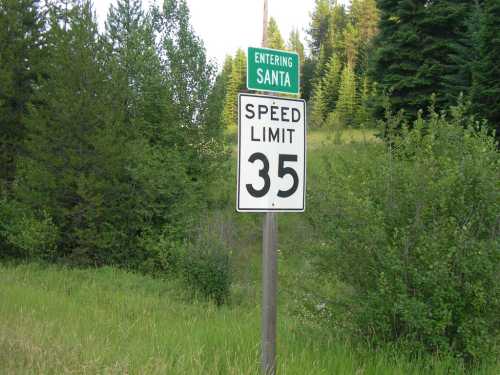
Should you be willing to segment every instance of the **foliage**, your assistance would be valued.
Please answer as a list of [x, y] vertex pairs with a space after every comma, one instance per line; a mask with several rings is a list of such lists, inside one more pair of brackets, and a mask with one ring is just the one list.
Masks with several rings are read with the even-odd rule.
[[201, 237], [196, 240], [192, 245], [187, 248], [182, 258], [182, 274], [184, 279], [188, 286], [206, 298], [211, 299], [218, 305], [227, 303], [230, 295], [231, 281], [232, 276], [230, 258], [230, 252], [221, 240], [208, 233], [202, 233]]
[[0, 7], [0, 143], [0, 189], [9, 188], [15, 177], [15, 168], [17, 158], [21, 152], [21, 144], [25, 135], [24, 117], [33, 98], [33, 91], [39, 77], [43, 72], [43, 63], [46, 50], [44, 46], [44, 29], [45, 25], [39, 0], [0, 0]]
[[466, 29], [466, 17], [472, 5], [470, 0], [452, 0], [429, 2], [410, 0], [395, 3], [393, 0], [379, 0], [378, 4], [381, 15], [380, 31], [376, 40], [376, 48], [373, 68], [373, 77], [390, 96], [391, 108], [396, 111], [403, 109], [407, 118], [412, 120], [416, 118], [418, 110], [429, 106], [431, 93], [438, 95], [436, 104], [438, 109], [442, 109], [450, 105], [455, 105], [455, 101], [447, 102], [450, 98], [445, 95], [446, 75], [454, 66], [453, 55], [457, 41]]
[[[308, 76], [304, 77], [305, 94], [311, 96], [313, 126], [322, 126], [324, 118], [330, 128], [333, 123], [338, 123], [334, 127], [340, 126], [340, 122], [347, 121], [344, 125], [353, 126], [359, 126], [358, 121], [362, 119], [364, 123], [371, 123], [371, 117], [372, 111], [367, 108], [358, 108], [360, 104], [365, 105], [365, 101], [358, 101], [357, 98], [362, 97], [363, 84], [371, 85], [367, 77], [368, 65], [373, 48], [372, 42], [378, 31], [379, 14], [374, 0], [355, 0], [349, 10], [336, 1], [328, 2], [317, 1], [309, 31], [311, 49], [313, 49], [312, 63], [314, 67], [314, 73], [312, 77]], [[364, 115], [360, 119], [354, 115], [360, 111]], [[320, 93], [323, 99], [318, 101]], [[325, 103], [323, 108], [321, 101]]]
[[305, 49], [300, 37], [300, 33], [299, 33], [298, 29], [293, 29], [290, 34], [288, 43], [287, 44], [287, 49], [291, 51], [295, 52], [299, 55], [299, 59], [301, 70], [301, 75], [302, 77], [305, 60]]
[[325, 100], [326, 102], [326, 106], [325, 111], [331, 112], [335, 109], [339, 96], [339, 90], [341, 81], [341, 77], [342, 65], [341, 60], [334, 54], [330, 59], [326, 67], [326, 73], [323, 79], [323, 87], [327, 95]]
[[342, 72], [339, 90], [339, 98], [335, 109], [335, 113], [338, 119], [347, 126], [355, 126], [355, 117], [358, 107], [358, 102], [355, 75], [352, 66], [346, 65]]
[[273, 17], [270, 17], [267, 30], [267, 48], [271, 48], [280, 50], [284, 50], [285, 48], [285, 43], [281, 34], [279, 30], [279, 28], [276, 21]]
[[[336, 300], [331, 304], [335, 324], [378, 344], [390, 342], [405, 346], [414, 353], [425, 351], [436, 353], [450, 352], [470, 363], [494, 357], [499, 348], [500, 265], [498, 214], [499, 210], [498, 171], [499, 161], [493, 140], [483, 132], [477, 133], [475, 119], [466, 117], [464, 107], [451, 108], [450, 119], [430, 109], [431, 116], [426, 119], [419, 117], [410, 131], [406, 125], [402, 134], [392, 136], [388, 146], [376, 145], [358, 145], [347, 158], [333, 148], [325, 161], [324, 184], [310, 191], [309, 217], [323, 243], [318, 249], [316, 263], [320, 271], [339, 281]], [[387, 122], [390, 129], [401, 128], [402, 117], [389, 115]]]
[[23, 207], [13, 200], [8, 201], [4, 199], [0, 201], [0, 240], [3, 244], [4, 248], [0, 256], [4, 255], [17, 256], [27, 259], [36, 259], [53, 260], [55, 255], [55, 251], [59, 234], [56, 228], [47, 212], [43, 211], [38, 215], [34, 215], [32, 211]]
[[325, 118], [326, 110], [327, 109], [322, 85], [321, 83], [317, 83], [314, 88], [314, 90], [310, 105], [311, 107], [310, 119], [310, 123], [313, 128], [318, 128], [323, 126]]
[[207, 110], [205, 122], [206, 124], [208, 135], [217, 139], [221, 139], [224, 128], [224, 106], [231, 75], [232, 67], [232, 57], [227, 55], [221, 73], [217, 75], [214, 85], [207, 100]]
[[497, 140], [500, 140], [500, 68], [498, 63], [500, 56], [500, 41], [498, 37], [500, 30], [500, 3], [496, 0], [485, 0], [483, 7], [483, 15], [480, 24], [480, 30], [478, 31], [479, 47], [479, 58], [473, 68], [473, 72], [475, 80], [473, 87], [473, 105], [476, 112], [489, 121], [489, 126], [492, 133], [496, 134]]
[[239, 49], [232, 61], [232, 67], [230, 73], [225, 96], [223, 117], [226, 129], [236, 128], [237, 124], [237, 98], [238, 94], [246, 85], [246, 68], [247, 58], [245, 53], [243, 50]]
[[[44, 68], [45, 74], [39, 81], [23, 121], [26, 131], [23, 147], [25, 151], [17, 162], [17, 172], [12, 191], [13, 206], [23, 208], [25, 220], [12, 221], [8, 230], [32, 223], [33, 231], [43, 232], [45, 227], [59, 234], [54, 246], [43, 246], [41, 238], [39, 252], [47, 251], [47, 257], [79, 265], [118, 265], [157, 273], [173, 271], [179, 246], [194, 226], [197, 212], [208, 203], [205, 194], [221, 175], [218, 171], [224, 152], [220, 142], [221, 132], [210, 128], [207, 122], [208, 91], [211, 87], [212, 67], [206, 61], [204, 48], [189, 26], [189, 16], [185, 2], [167, 1], [163, 9], [153, 8], [146, 14], [138, 1], [120, 0], [110, 10], [104, 35], [99, 35], [90, 2], [58, 3], [50, 7], [46, 34], [48, 63]], [[17, 235], [3, 240], [23, 249], [33, 246]]]

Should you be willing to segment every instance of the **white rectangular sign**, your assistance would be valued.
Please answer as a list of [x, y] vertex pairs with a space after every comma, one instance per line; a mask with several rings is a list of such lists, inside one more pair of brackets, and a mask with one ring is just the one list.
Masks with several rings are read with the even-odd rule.
[[301, 212], [305, 211], [306, 150], [306, 104], [304, 100], [299, 100], [267, 96], [244, 94], [239, 94], [238, 106], [239, 114], [238, 141], [237, 212], [271, 212], [276, 211]]

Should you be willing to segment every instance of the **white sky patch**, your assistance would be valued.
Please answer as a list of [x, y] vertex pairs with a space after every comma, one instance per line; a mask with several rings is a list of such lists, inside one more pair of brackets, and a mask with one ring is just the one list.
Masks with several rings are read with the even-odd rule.
[[[262, 34], [263, 0], [187, 0], [191, 16], [191, 22], [197, 35], [203, 39], [208, 56], [215, 61], [221, 67], [227, 54], [233, 55], [238, 48], [246, 49], [251, 46], [257, 47], [261, 45]], [[305, 31], [310, 23], [310, 14], [314, 7], [314, 0], [269, 0], [269, 15], [275, 18], [285, 41], [287, 41], [292, 30], [297, 27], [307, 48]], [[108, 10], [110, 4], [117, 0], [94, 0], [95, 7], [99, 23], [103, 27]], [[146, 9], [154, 0], [143, 0]], [[341, 0], [346, 5], [350, 0]]]

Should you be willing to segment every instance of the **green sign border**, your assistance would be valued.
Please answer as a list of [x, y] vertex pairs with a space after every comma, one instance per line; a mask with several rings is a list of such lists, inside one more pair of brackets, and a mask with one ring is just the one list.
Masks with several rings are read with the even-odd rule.
[[[270, 48], [260, 47], [247, 47], [247, 77], [246, 81], [248, 90], [258, 91], [263, 92], [271, 92], [275, 93], [284, 94], [300, 95], [301, 80], [300, 67], [301, 69], [300, 62], [300, 57], [298, 53], [293, 51], [287, 51], [274, 49]], [[264, 89], [261, 87], [250, 87], [249, 77], [250, 77], [250, 48], [257, 50], [265, 50], [288, 54], [297, 56], [297, 91], [275, 90], [268, 89]]]

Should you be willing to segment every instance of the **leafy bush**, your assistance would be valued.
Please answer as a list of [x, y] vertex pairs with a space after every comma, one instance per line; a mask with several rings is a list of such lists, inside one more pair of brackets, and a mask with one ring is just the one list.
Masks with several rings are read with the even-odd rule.
[[6, 246], [10, 249], [9, 253], [10, 255], [49, 260], [55, 258], [55, 249], [58, 238], [58, 230], [52, 221], [51, 217], [44, 211], [37, 215], [11, 200], [0, 199], [0, 242], [5, 247], [4, 256], [7, 252]]
[[[387, 144], [353, 145], [347, 158], [341, 146], [328, 151], [324, 175], [325, 183], [310, 191], [309, 218], [327, 241], [316, 252], [318, 268], [340, 282], [338, 301], [331, 306], [336, 309], [336, 324], [350, 328], [375, 343], [406, 343], [413, 352], [451, 352], [471, 363], [493, 355], [498, 351], [500, 323], [500, 273], [499, 228], [500, 194], [498, 187], [499, 160], [493, 138], [472, 129], [477, 125], [472, 118], [464, 117], [464, 107], [452, 108], [450, 117], [432, 112], [428, 119], [418, 118], [410, 131], [405, 125], [402, 132], [397, 130]], [[399, 118], [390, 116], [386, 126], [401, 129]]]
[[232, 278], [230, 257], [230, 253], [222, 241], [211, 235], [204, 235], [199, 239], [187, 248], [183, 255], [182, 264], [182, 275], [187, 285], [202, 296], [209, 299], [213, 300], [217, 305], [221, 305], [227, 302], [230, 295], [230, 291]]

